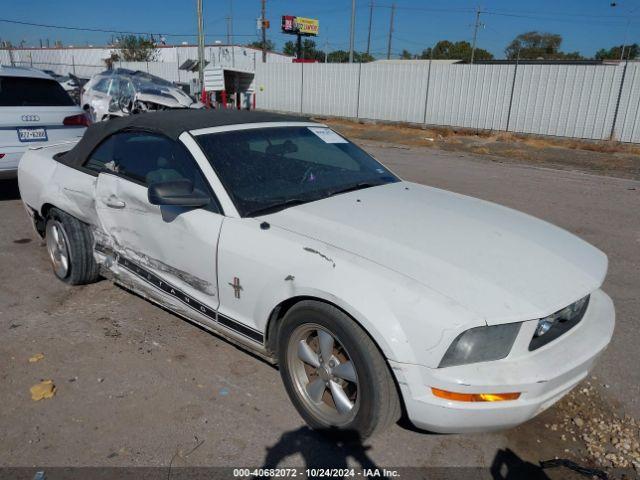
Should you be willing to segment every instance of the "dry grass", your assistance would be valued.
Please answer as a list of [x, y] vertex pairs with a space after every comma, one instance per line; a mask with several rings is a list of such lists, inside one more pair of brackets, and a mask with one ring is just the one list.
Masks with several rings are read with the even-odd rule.
[[452, 151], [462, 151], [477, 155], [496, 157], [509, 161], [523, 162], [555, 168], [563, 168], [626, 178], [640, 179], [640, 146], [609, 141], [593, 141], [534, 136], [504, 132], [479, 131], [439, 127], [424, 128], [409, 125], [364, 123], [340, 119], [323, 119], [321, 120], [346, 136], [354, 139], [375, 141], [385, 144], [404, 145], [410, 147], [432, 147]]

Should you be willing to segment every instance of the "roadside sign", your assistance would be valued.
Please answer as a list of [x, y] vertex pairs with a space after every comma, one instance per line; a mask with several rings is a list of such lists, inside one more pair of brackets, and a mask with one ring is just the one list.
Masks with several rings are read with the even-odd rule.
[[317, 36], [319, 32], [319, 20], [305, 17], [299, 17], [286, 15], [282, 17], [281, 29], [283, 33], [305, 36]]

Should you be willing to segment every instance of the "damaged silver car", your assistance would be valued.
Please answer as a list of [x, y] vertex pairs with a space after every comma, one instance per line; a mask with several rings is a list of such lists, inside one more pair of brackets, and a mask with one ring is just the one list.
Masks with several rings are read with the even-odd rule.
[[202, 108], [203, 104], [197, 101], [171, 82], [145, 72], [119, 68], [103, 72], [94, 76], [81, 90], [81, 104], [84, 110], [88, 112], [94, 122], [144, 112], [173, 109]]

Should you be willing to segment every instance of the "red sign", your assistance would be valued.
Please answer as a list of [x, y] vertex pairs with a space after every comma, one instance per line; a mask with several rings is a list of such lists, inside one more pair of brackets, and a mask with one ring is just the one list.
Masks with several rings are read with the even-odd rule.
[[283, 32], [292, 33], [296, 33], [295, 22], [295, 16], [282, 16], [282, 30]]

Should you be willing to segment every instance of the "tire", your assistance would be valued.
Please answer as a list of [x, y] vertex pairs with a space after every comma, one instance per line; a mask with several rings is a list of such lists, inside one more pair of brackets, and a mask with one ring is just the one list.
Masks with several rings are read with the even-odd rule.
[[[302, 417], [311, 428], [325, 432], [350, 433], [361, 440], [387, 428], [400, 419], [401, 407], [396, 386], [388, 365], [377, 347], [367, 333], [346, 314], [334, 306], [316, 301], [302, 301], [295, 305], [286, 313], [278, 332], [278, 357], [281, 376], [290, 399]], [[330, 351], [327, 335], [332, 337], [333, 343]]]
[[56, 208], [52, 208], [47, 215], [45, 238], [47, 249], [54, 273], [60, 280], [71, 285], [80, 285], [92, 283], [99, 279], [99, 268], [93, 256], [93, 236], [88, 226], [74, 217]]

